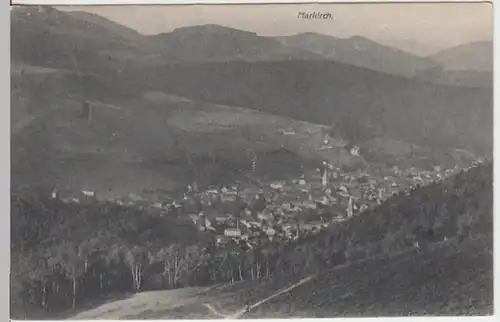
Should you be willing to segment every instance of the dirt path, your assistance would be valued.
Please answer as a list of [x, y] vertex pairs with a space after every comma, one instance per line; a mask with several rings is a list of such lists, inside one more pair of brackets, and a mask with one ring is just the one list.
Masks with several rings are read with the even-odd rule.
[[286, 293], [303, 284], [311, 280], [318, 275], [313, 275], [307, 277], [292, 285], [259, 301], [254, 304], [244, 308], [235, 313], [228, 315], [222, 313], [217, 311], [212, 305], [205, 303], [204, 306], [206, 307], [214, 314], [225, 319], [238, 319], [247, 312], [258, 307], [263, 304], [272, 299], [282, 294]]
[[207, 290], [207, 288], [187, 288], [183, 289], [166, 291], [155, 291], [140, 293], [129, 298], [102, 305], [94, 309], [79, 313], [67, 319], [70, 320], [90, 320], [97, 319], [114, 320], [123, 319], [128, 316], [135, 315], [148, 311], [160, 311], [172, 309], [178, 307], [195, 303], [199, 294]]

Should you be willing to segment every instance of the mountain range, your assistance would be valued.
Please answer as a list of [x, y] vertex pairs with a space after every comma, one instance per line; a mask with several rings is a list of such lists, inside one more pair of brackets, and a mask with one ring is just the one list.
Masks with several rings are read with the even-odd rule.
[[[380, 44], [365, 37], [357, 36], [344, 39], [309, 32], [291, 36], [269, 37], [260, 36], [255, 33], [217, 25], [204, 25], [178, 28], [171, 32], [154, 35], [143, 35], [134, 30], [95, 14], [77, 11], [62, 11], [49, 7], [17, 7], [12, 10], [12, 57], [16, 60], [26, 60], [32, 62], [43, 61], [44, 65], [51, 63], [56, 56], [58, 65], [66, 65], [65, 60], [71, 51], [77, 56], [94, 53], [109, 58], [134, 59], [134, 62], [148, 60], [150, 64], [202, 62], [310, 60], [334, 61], [401, 76], [411, 77], [420, 72], [441, 67], [445, 70], [493, 71], [492, 43], [483, 41], [466, 44], [444, 50], [426, 57], [413, 54], [385, 45]], [[34, 54], [30, 48], [38, 48]]]
[[416, 56], [406, 52], [383, 45], [364, 37], [356, 36], [344, 39], [313, 33], [304, 33], [291, 36], [276, 37], [275, 39], [284, 44], [293, 47], [311, 51], [329, 59], [338, 62], [366, 68], [381, 72], [409, 77], [414, 76], [417, 71], [424, 70], [438, 66], [436, 62], [429, 58]]
[[[285, 123], [309, 122], [311, 128], [317, 125], [332, 127], [335, 135], [348, 140], [381, 137], [437, 149], [463, 148], [477, 154], [492, 154], [492, 79], [479, 67], [464, 71], [453, 71], [454, 77], [442, 76], [448, 71], [445, 62], [466, 58], [461, 48], [455, 57], [452, 50], [440, 56], [441, 64], [428, 57], [420, 57], [359, 37], [343, 39], [308, 33], [289, 37], [269, 38], [249, 32], [213, 25], [179, 28], [170, 33], [148, 36], [94, 14], [82, 12], [64, 12], [48, 7], [16, 7], [11, 12], [12, 34], [11, 40], [13, 113], [13, 139], [20, 143], [13, 153], [13, 160], [28, 158], [33, 169], [41, 158], [71, 157], [72, 162], [89, 156], [117, 160], [128, 160], [132, 163], [180, 158], [187, 152], [169, 150], [177, 135], [193, 151], [206, 151], [206, 146], [195, 126], [183, 131], [178, 123], [174, 125], [176, 136], [164, 125], [166, 120], [184, 118], [191, 113], [199, 113], [217, 124], [222, 118], [209, 118], [208, 114], [221, 115], [221, 108], [251, 120], [229, 131], [221, 124], [212, 135], [213, 148], [228, 158], [234, 158], [233, 148], [252, 146], [268, 139], [267, 149], [277, 148], [283, 144], [275, 134], [263, 135], [278, 130], [270, 123], [267, 129], [255, 127], [260, 117], [245, 112], [249, 109]], [[76, 116], [81, 102], [86, 99], [92, 101], [95, 108], [93, 125], [84, 125]], [[110, 150], [115, 132], [134, 139], [121, 141], [118, 155]], [[42, 141], [58, 149], [41, 153]], [[471, 78], [470, 74], [481, 73], [473, 85], [462, 79]], [[307, 149], [300, 151], [300, 155], [321, 157]], [[52, 160], [50, 168], [57, 172], [64, 168]], [[248, 128], [259, 129], [252, 136], [248, 139]], [[488, 60], [490, 56], [482, 55], [475, 60]], [[475, 66], [469, 56], [468, 66]], [[18, 173], [27, 173], [22, 166]], [[73, 139], [63, 144], [61, 140]], [[14, 162], [19, 167], [24, 162]], [[475, 47], [477, 43], [464, 46]]]

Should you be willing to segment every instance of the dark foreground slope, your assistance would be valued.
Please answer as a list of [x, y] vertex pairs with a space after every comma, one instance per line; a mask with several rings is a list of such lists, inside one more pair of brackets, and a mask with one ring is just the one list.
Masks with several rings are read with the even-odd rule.
[[493, 313], [493, 276], [491, 239], [464, 242], [458, 249], [451, 245], [447, 245], [433, 251], [424, 253], [411, 252], [392, 258], [369, 261], [323, 274], [312, 281], [291, 291], [287, 294], [275, 299], [248, 313], [245, 317], [314, 317], [318, 318], [335, 317], [406, 316], [437, 315], [487, 315]]
[[[218, 319], [226, 317], [241, 318], [321, 318], [344, 317], [407, 316], [432, 316], [491, 315], [493, 311], [493, 271], [492, 238], [491, 234], [474, 240], [469, 239], [457, 246], [454, 240], [434, 246], [429, 252], [419, 252], [411, 250], [399, 255], [391, 257], [385, 256], [339, 267], [317, 275], [311, 280], [289, 291], [274, 297], [262, 304], [257, 304], [297, 282], [297, 277], [277, 284], [275, 280], [268, 279], [251, 283], [245, 282], [213, 288], [188, 288], [179, 290], [158, 292], [145, 292], [125, 300], [115, 301], [75, 315], [71, 319]], [[254, 305], [258, 305], [246, 313], [242, 312], [246, 305]]]
[[[491, 238], [491, 234], [488, 238], [466, 241], [458, 247], [452, 242], [444, 243], [425, 253], [412, 251], [393, 257], [384, 257], [340, 267], [321, 274], [292, 290], [277, 296], [241, 315], [240, 318], [321, 318], [344, 317], [407, 316], [426, 316], [489, 315], [493, 313], [493, 276]], [[202, 293], [198, 292], [196, 300], [192, 299], [179, 307], [163, 308], [159, 306], [144, 312], [122, 316], [128, 319], [186, 319], [224, 318], [220, 315], [230, 316], [240, 311], [245, 307], [245, 303], [254, 304], [277, 293], [288, 285], [294, 285], [292, 280], [280, 288], [266, 280], [252, 285], [244, 284], [237, 284], [231, 287], [222, 287]], [[209, 309], [206, 304], [210, 305], [213, 310]], [[107, 310], [102, 306], [101, 312]]]

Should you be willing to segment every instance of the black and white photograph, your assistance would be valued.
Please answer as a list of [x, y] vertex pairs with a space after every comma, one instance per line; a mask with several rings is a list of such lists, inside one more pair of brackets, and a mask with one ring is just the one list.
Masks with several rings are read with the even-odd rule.
[[493, 7], [491, 3], [405, 3], [158, 5], [11, 5], [10, 10], [10, 237], [10, 317], [14, 320], [120, 320], [314, 318], [437, 316], [493, 316]]

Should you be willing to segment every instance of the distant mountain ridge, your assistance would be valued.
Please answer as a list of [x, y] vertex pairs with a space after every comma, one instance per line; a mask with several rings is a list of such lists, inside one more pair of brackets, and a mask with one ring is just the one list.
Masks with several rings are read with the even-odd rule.
[[439, 52], [430, 56], [429, 57], [438, 62], [447, 70], [461, 70], [484, 71], [493, 71], [493, 43], [489, 41], [477, 41], [452, 47]]
[[433, 60], [408, 53], [401, 50], [380, 44], [365, 37], [359, 36], [355, 36], [344, 39], [334, 37], [315, 33], [308, 32], [291, 36], [274, 37], [284, 44], [297, 48], [308, 49], [332, 60], [343, 63], [366, 68], [381, 72], [408, 77], [414, 76], [419, 71], [434, 67], [438, 64]]
[[[399, 49], [378, 43], [365, 37], [355, 36], [345, 39], [309, 32], [290, 36], [268, 37], [259, 36], [255, 33], [213, 24], [177, 28], [171, 32], [147, 36], [96, 14], [80, 11], [62, 11], [49, 7], [15, 7], [11, 12], [12, 29], [11, 52], [14, 60], [20, 60], [29, 64], [57, 67], [63, 63], [65, 68], [74, 66], [76, 61], [81, 64], [89, 64], [84, 69], [94, 68], [99, 71], [103, 68], [119, 69], [121, 64], [133, 63], [149, 66], [177, 63], [241, 61], [327, 60], [366, 68], [384, 73], [407, 77], [414, 77], [423, 71], [432, 70], [442, 66], [446, 69], [459, 58], [446, 58], [458, 50], [461, 57], [466, 55], [487, 61], [489, 59], [465, 49], [467, 45], [459, 46], [428, 57], [418, 56]], [[465, 69], [482, 70], [486, 68], [473, 63], [460, 63]], [[460, 85], [464, 82], [450, 80], [447, 85]], [[446, 80], [447, 76], [440, 76], [441, 81]], [[479, 41], [476, 46], [485, 47]], [[59, 62], [53, 62], [56, 56]]]
[[306, 50], [293, 48], [282, 44], [270, 38], [259, 36], [254, 33], [217, 25], [209, 24], [210, 25], [195, 26], [179, 28], [171, 32], [148, 37], [153, 45], [158, 50], [168, 62], [183, 62], [220, 61], [220, 62], [237, 60], [252, 61], [289, 60], [293, 59], [302, 60], [320, 60], [325, 59], [324, 57]]

